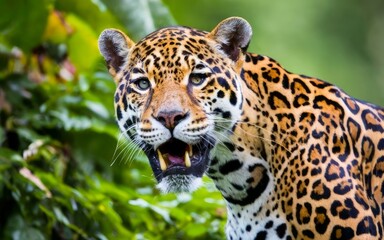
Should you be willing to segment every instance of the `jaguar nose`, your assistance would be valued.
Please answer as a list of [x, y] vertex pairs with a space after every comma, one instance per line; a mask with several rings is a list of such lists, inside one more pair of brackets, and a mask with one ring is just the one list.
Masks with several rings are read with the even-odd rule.
[[184, 119], [188, 116], [188, 114], [184, 112], [178, 111], [160, 111], [154, 118], [167, 128], [170, 129], [170, 130], [175, 128], [177, 124], [178, 124]]

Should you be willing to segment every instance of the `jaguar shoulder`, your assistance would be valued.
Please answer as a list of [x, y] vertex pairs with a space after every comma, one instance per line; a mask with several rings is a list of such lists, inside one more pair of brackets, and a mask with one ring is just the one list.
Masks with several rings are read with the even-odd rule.
[[235, 17], [222, 21], [210, 33], [186, 27], [169, 27], [158, 30], [136, 43], [119, 30], [109, 29], [104, 31], [99, 38], [99, 48], [116, 83], [115, 106], [117, 122], [123, 134], [144, 150], [158, 183], [158, 188], [164, 192], [193, 191], [199, 186], [204, 173], [211, 177], [227, 202], [228, 216], [226, 232], [228, 239], [383, 239], [384, 199], [384, 112], [383, 108], [354, 99], [335, 86], [318, 79], [288, 72], [271, 58], [246, 52], [252, 33], [250, 25], [243, 19]]

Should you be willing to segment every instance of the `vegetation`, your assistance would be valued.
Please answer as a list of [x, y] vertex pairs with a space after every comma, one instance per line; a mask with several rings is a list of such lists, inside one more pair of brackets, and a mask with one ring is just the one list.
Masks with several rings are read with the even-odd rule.
[[1, 58], [0, 103], [1, 111], [0, 146], [0, 239], [162, 239], [167, 237], [184, 239], [202, 238], [222, 239], [225, 212], [222, 199], [211, 184], [197, 193], [198, 198], [187, 194], [179, 195], [159, 195], [153, 187], [154, 183], [147, 161], [143, 156], [134, 157], [123, 138], [118, 139], [118, 132], [113, 115], [113, 96], [115, 85], [108, 73], [97, 49], [97, 38], [102, 29], [113, 26], [127, 30], [131, 35], [138, 38], [160, 26], [155, 24], [175, 24], [167, 10], [160, 1], [151, 1], [145, 6], [137, 6], [141, 1], [136, 4], [118, 0], [95, 4], [91, 1], [14, 0], [0, 6], [0, 29], [2, 29], [0, 54]]
[[[314, 24], [326, 19], [331, 27], [314, 29], [306, 39], [292, 26], [273, 31], [274, 26], [284, 25], [285, 19], [277, 17], [270, 23], [267, 14], [275, 15], [286, 13], [291, 3], [298, 7], [302, 2], [297, 0], [272, 6], [253, 1], [225, 1], [226, 7], [216, 0], [208, 1], [198, 0], [192, 5], [176, 0], [102, 0], [0, 0], [0, 239], [211, 239], [224, 239], [225, 209], [223, 200], [210, 181], [205, 178], [206, 186], [193, 194], [171, 195], [160, 195], [154, 187], [154, 180], [146, 158], [135, 149], [131, 149], [125, 140], [119, 135], [113, 115], [113, 99], [115, 84], [108, 74], [97, 47], [97, 39], [100, 32], [107, 27], [121, 28], [136, 40], [159, 27], [176, 24], [173, 14], [180, 24], [194, 26], [208, 30], [223, 18], [233, 15], [242, 15], [251, 21], [255, 29], [252, 51], [259, 48], [286, 65], [291, 66], [290, 70], [316, 76], [327, 76], [328, 72], [335, 73], [328, 80], [341, 77], [349, 91], [356, 92], [358, 96], [378, 103], [383, 102], [383, 95], [371, 93], [371, 89], [383, 89], [382, 82], [376, 79], [384, 76], [382, 69], [383, 53], [384, 32], [378, 27], [383, 20], [379, 1], [374, 1], [370, 4], [344, 0], [337, 3], [328, 0], [308, 13], [301, 12], [306, 19], [296, 19], [290, 24], [298, 24], [301, 29], [312, 29]], [[341, 21], [340, 26], [356, 27], [357, 32], [341, 31], [332, 25], [337, 11], [352, 12], [349, 16], [353, 24]], [[341, 56], [335, 54], [333, 64], [327, 63], [327, 53], [341, 51]], [[321, 39], [326, 30], [335, 34]], [[369, 48], [360, 46], [363, 41], [370, 43]], [[322, 9], [326, 13], [314, 15], [317, 9]], [[332, 50], [327, 48], [334, 43], [339, 44]], [[306, 57], [308, 53], [315, 56], [309, 61]], [[287, 29], [293, 29], [294, 34], [289, 35]], [[332, 9], [333, 4], [341, 8]], [[367, 77], [361, 82], [362, 75]]]

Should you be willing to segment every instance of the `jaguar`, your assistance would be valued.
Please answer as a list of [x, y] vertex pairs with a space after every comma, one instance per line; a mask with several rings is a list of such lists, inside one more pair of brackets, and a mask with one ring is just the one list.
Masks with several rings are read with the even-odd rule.
[[266, 56], [246, 52], [253, 32], [250, 24], [241, 17], [232, 17], [222, 21], [210, 32], [179, 26], [162, 28], [148, 35], [136, 43], [119, 29], [105, 29], [99, 37], [99, 49], [117, 86], [114, 98], [116, 120], [122, 134], [143, 150], [147, 156], [159, 189], [165, 193], [191, 192], [200, 187], [204, 173], [211, 178], [225, 200], [227, 211], [226, 238], [234, 239], [383, 239], [384, 201], [384, 108], [355, 99], [334, 85], [315, 78], [289, 72], [273, 59]]

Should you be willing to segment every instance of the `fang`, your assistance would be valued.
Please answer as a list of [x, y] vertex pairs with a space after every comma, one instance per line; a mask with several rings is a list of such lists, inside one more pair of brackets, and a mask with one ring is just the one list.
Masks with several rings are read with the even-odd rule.
[[192, 145], [188, 145], [188, 148], [189, 156], [192, 156], [193, 154]]
[[190, 157], [188, 151], [185, 151], [184, 162], [185, 160], [185, 165], [186, 167], [190, 167], [191, 166], [191, 162]]
[[160, 167], [162, 171], [164, 171], [168, 168], [167, 167], [166, 163], [159, 149], [157, 149], [158, 156], [160, 164]]

